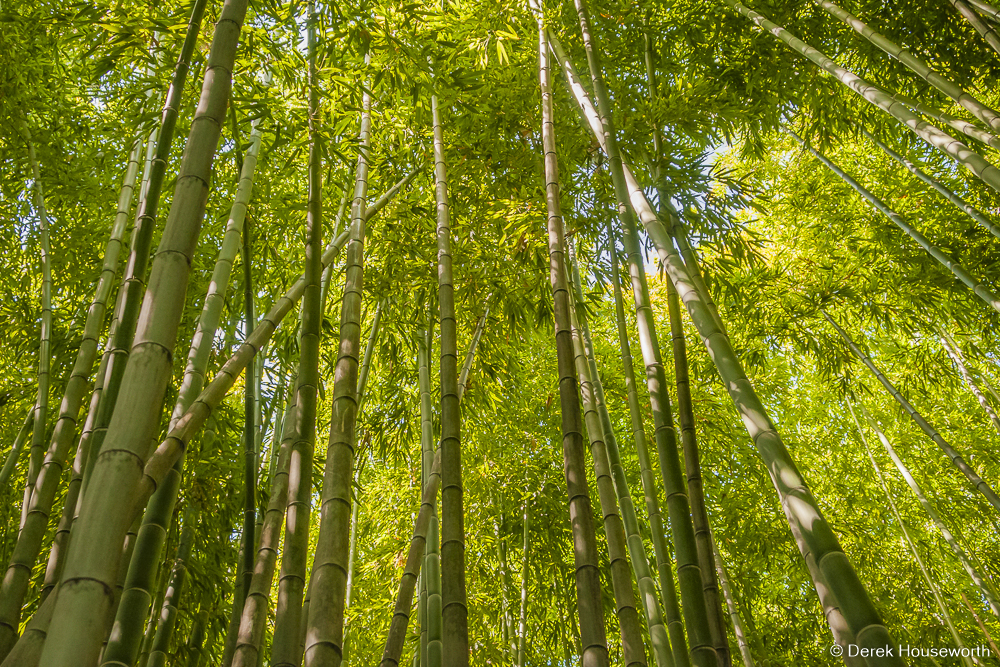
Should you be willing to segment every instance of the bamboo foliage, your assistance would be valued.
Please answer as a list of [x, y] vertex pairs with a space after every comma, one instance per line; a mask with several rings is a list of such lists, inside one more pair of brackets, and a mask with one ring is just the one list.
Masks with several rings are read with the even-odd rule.
[[546, 28], [540, 6], [535, 5], [539, 34], [539, 74], [542, 103], [542, 137], [544, 160], [550, 282], [552, 287], [556, 346], [559, 368], [559, 388], [563, 454], [574, 548], [574, 561], [580, 634], [580, 654], [583, 667], [605, 667], [610, 663], [605, 632], [596, 538], [589, 495], [583, 447], [582, 420], [575, 368], [570, 314], [571, 302], [567, 280], [564, 231], [560, 200], [560, 192]]

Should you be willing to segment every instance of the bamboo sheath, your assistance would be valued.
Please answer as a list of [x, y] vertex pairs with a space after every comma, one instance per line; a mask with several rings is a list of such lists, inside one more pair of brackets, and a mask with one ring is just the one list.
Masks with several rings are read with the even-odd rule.
[[859, 127], [862, 133], [888, 155], [906, 168], [920, 180], [929, 185], [939, 193], [971, 217], [993, 235], [1000, 239], [1000, 228], [983, 213], [956, 194], [937, 180], [922, 171], [911, 162], [876, 138], [863, 127]]
[[785, 130], [804, 146], [807, 150], [897, 226], [974, 293], [980, 299], [995, 310], [1000, 311], [1000, 297], [982, 282], [976, 279], [960, 264], [932, 243], [921, 233], [913, 227], [881, 200], [838, 167], [830, 160], [810, 146], [793, 131]]
[[560, 203], [558, 161], [556, 147], [548, 47], [544, 20], [539, 2], [534, 8], [538, 20], [539, 38], [539, 73], [542, 102], [542, 136], [544, 160], [550, 280], [553, 292], [555, 339], [559, 370], [559, 386], [563, 456], [573, 540], [577, 609], [580, 626], [580, 654], [582, 667], [608, 667], [609, 659], [605, 628], [596, 536], [588, 486], [582, 433], [583, 425], [575, 366], [570, 316], [571, 302], [567, 281], [564, 230]]
[[[950, 614], [943, 600], [939, 587], [935, 584], [922, 559], [899, 513], [884, 476], [865, 437], [860, 423], [849, 401], [848, 407], [867, 455], [872, 465], [891, 510], [892, 514], [900, 528], [904, 539], [911, 552], [924, 580], [931, 592], [944, 623], [959, 649], [966, 648], [955, 628]], [[972, 667], [973, 663], [969, 656], [963, 656], [962, 662], [967, 667]]]
[[669, 395], [649, 295], [639, 238], [634, 219], [628, 205], [628, 193], [610, 107], [610, 99], [604, 84], [599, 50], [589, 26], [589, 18], [584, 0], [575, 0], [597, 104], [600, 139], [608, 154], [628, 261], [641, 350], [646, 372], [646, 383], [653, 415], [654, 432], [671, 529], [673, 533], [681, 602], [687, 628], [691, 663], [700, 667], [714, 667], [719, 663], [713, 634], [707, 613], [690, 509], [683, 478]]
[[791, 33], [735, 0], [723, 0], [727, 6], [757, 24], [762, 30], [775, 36], [801, 55], [807, 58], [835, 77], [839, 81], [867, 101], [893, 117], [935, 148], [948, 155], [968, 169], [993, 189], [1000, 191], [1000, 170], [980, 155], [961, 142], [916, 115], [905, 105], [895, 100], [879, 88], [865, 81], [846, 68], [840, 66], [824, 54], [795, 37]]
[[[667, 229], [652, 208], [630, 169], [623, 163], [624, 174], [632, 208], [637, 213], [665, 268], [716, 366], [771, 477], [796, 540], [802, 542], [800, 549], [813, 555], [821, 572], [825, 574], [832, 592], [842, 604], [845, 618], [854, 632], [858, 645], [875, 648], [892, 644], [892, 640], [870, 598], [796, 467], [740, 363], [727, 336], [718, 326], [714, 317], [693, 284], [689, 270], [673, 245]], [[603, 139], [602, 125], [596, 112], [565, 57], [560, 57], [572, 92], [599, 141]], [[903, 664], [899, 659], [887, 658], [881, 664], [897, 666]], [[553, 49], [559, 53], [556, 43], [552, 41]]]
[[825, 10], [864, 37], [871, 43], [904, 65], [926, 82], [952, 99], [995, 131], [1000, 130], [1000, 114], [974, 97], [951, 80], [933, 70], [928, 64], [861, 21], [856, 17], [829, 0], [814, 0], [815, 4]]
[[957, 469], [962, 472], [975, 489], [996, 509], [1000, 511], [1000, 499], [988, 483], [983, 480], [978, 474], [965, 460], [915, 408], [903, 396], [853, 340], [825, 311], [821, 310], [821, 314], [829, 322], [855, 355], [876, 377], [883, 386], [924, 433], [933, 440], [946, 455]]
[[[79, 414], [97, 355], [100, 334], [104, 324], [108, 300], [113, 289], [138, 170], [141, 142], [135, 142], [130, 153], [115, 215], [92, 302], [88, 309], [81, 343], [61, 403], [49, 446], [35, 478], [21, 529], [0, 590], [0, 660], [5, 656], [15, 641], [21, 606], [28, 587], [31, 571], [39, 555], [66, 460], [75, 435]], [[64, 536], [56, 545], [56, 554], [66, 545]], [[37, 406], [34, 417], [36, 425], [39, 417]]]
[[607, 538], [611, 574], [622, 641], [624, 663], [647, 664], [642, 644], [642, 631], [632, 590], [634, 575], [642, 602], [655, 663], [659, 667], [674, 667], [674, 660], [659, 604], [659, 600], [639, 528], [638, 521], [624, 474], [617, 442], [606, 407], [604, 394], [594, 356], [585, 310], [580, 277], [573, 246], [569, 244], [571, 279], [575, 297], [572, 317], [577, 374], [580, 378], [585, 418]]
[[868, 424], [876, 434], [900, 473], [922, 507], [957, 557], [973, 583], [983, 596], [993, 614], [1000, 618], [1000, 601], [992, 587], [979, 571], [938, 514], [909, 470], [902, 461], [875, 420], [868, 412], [863, 403], [858, 404]]
[[149, 458], [159, 426], [160, 412], [171, 373], [171, 360], [183, 308], [191, 266], [204, 214], [212, 165], [230, 95], [232, 72], [241, 28], [247, 7], [246, 0], [227, 0], [220, 14], [207, 63], [201, 97], [184, 152], [172, 204], [155, 257], [129, 357], [111, 421], [88, 486], [101, 491], [84, 495], [79, 520], [75, 529], [41, 660], [47, 667], [65, 667], [96, 662], [114, 602], [113, 587], [118, 574], [123, 538], [132, 520], [121, 498], [130, 498], [141, 479], [139, 467]]
[[642, 416], [633, 367], [634, 365], [625, 317], [618, 258], [614, 231], [609, 222], [607, 226], [610, 241], [609, 252], [611, 256], [613, 288], [619, 344], [629, 406], [633, 439], [640, 465], [640, 475], [649, 522], [666, 624], [674, 662], [677, 667], [688, 667], [690, 663], [683, 621], [674, 580], [657, 493], [656, 483], [646, 441]]

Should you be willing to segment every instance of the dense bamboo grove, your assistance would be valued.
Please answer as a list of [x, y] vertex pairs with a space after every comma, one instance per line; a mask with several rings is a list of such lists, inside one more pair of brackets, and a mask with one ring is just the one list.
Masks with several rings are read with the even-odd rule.
[[1000, 664], [1000, 283], [1000, 9], [987, 0], [746, 3], [735, 0], [347, 2], [82, 0], [76, 3], [33, 2], [0, 6], [0, 368], [1, 523], [0, 664], [4, 667], [323, 666], [618, 665], [625, 667]]

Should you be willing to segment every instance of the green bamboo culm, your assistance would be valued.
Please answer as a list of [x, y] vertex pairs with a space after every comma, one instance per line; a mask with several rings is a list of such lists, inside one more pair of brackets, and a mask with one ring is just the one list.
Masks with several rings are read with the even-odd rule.
[[903, 156], [890, 148], [886, 144], [879, 140], [864, 128], [859, 126], [861, 132], [884, 152], [915, 175], [918, 179], [929, 185], [939, 193], [971, 217], [993, 235], [1000, 239], [1000, 228], [984, 214], [937, 180], [924, 172]]
[[[102, 665], [109, 667], [127, 667], [133, 664], [139, 652], [142, 639], [142, 623], [150, 607], [153, 579], [170, 525], [181, 481], [183, 461], [179, 459], [150, 501], [143, 516], [111, 635], [103, 654]], [[240, 249], [248, 202], [251, 196], [256, 165], [262, 138], [259, 124], [256, 120], [249, 139], [250, 143], [241, 168], [239, 182], [198, 322], [188, 351], [185, 370], [167, 429], [172, 430], [203, 388], [214, 340], [221, 321], [234, 261]]]
[[[689, 270], [675, 248], [667, 227], [655, 212], [631, 170], [623, 160], [622, 165], [630, 202], [654, 246], [661, 264], [667, 272], [738, 410], [761, 458], [768, 469], [780, 499], [790, 527], [803, 555], [811, 554], [831, 591], [843, 608], [843, 614], [859, 645], [875, 648], [894, 644], [867, 592], [840, 546], [838, 541], [797, 469], [740, 363], [728, 337], [721, 329], [693, 282]], [[595, 137], [607, 153], [601, 120], [583, 87], [574, 79], [569, 82], [571, 91]], [[559, 57], [569, 78], [573, 72], [566, 57]], [[885, 664], [895, 667], [902, 667], [902, 660], [889, 657]]]
[[950, 0], [951, 3], [968, 22], [999, 55], [1000, 53], [1000, 35], [988, 21], [984, 21], [976, 11], [963, 0]]
[[[955, 641], [957, 648], [964, 649], [965, 645], [955, 628], [951, 617], [938, 586], [932, 579], [902, 518], [899, 513], [886, 480], [865, 437], [864, 431], [849, 401], [848, 407], [856, 427], [859, 438], [871, 463], [890, 508], [892, 515], [899, 526], [905, 542], [910, 550], [926, 584], [931, 592], [944, 623]], [[962, 656], [962, 662], [965, 667], [973, 667], [973, 662], [969, 656]]]
[[187, 645], [188, 658], [186, 663], [186, 667], [200, 667], [201, 662], [204, 657], [204, 650], [203, 648], [206, 636], [206, 627], [208, 623], [208, 612], [202, 608], [194, 618], [192, 622], [192, 627]]
[[124, 537], [137, 512], [120, 498], [133, 498], [143, 475], [136, 462], [147, 463], [160, 421], [160, 410], [171, 375], [171, 363], [194, 253], [204, 213], [212, 165], [229, 101], [233, 66], [247, 4], [245, 0], [227, 0], [219, 16], [205, 71], [202, 93], [186, 145], [170, 211], [152, 266], [148, 288], [143, 300], [146, 316], [139, 321], [134, 342], [103, 447], [96, 456], [89, 486], [100, 491], [89, 494], [85, 491], [56, 601], [41, 663], [55, 667], [66, 667], [97, 662], [104, 632], [93, 632], [93, 622], [109, 623]]
[[[29, 464], [24, 493], [21, 516], [22, 531], [31, 508], [32, 498], [37, 478], [42, 469], [45, 450], [45, 440], [49, 403], [49, 386], [51, 358], [52, 312], [52, 275], [49, 225], [40, 167], [28, 122], [22, 115], [17, 121], [17, 128], [26, 144], [32, 178], [34, 206], [38, 222], [39, 262], [41, 290], [39, 344], [37, 383], [31, 441], [29, 452]], [[4, 611], [0, 617], [0, 659], [6, 654], [12, 641], [7, 619], [8, 614]], [[5, 589], [1, 595], [5, 598], [9, 595]], [[16, 627], [12, 630], [16, 635]]]
[[822, 8], [864, 37], [872, 44], [903, 64], [927, 83], [943, 93], [995, 131], [1000, 131], [1000, 114], [974, 97], [951, 80], [935, 71], [924, 61], [876, 31], [853, 15], [829, 0], [813, 0], [816, 5]]
[[631, 421], [632, 435], [640, 466], [640, 476], [649, 523], [664, 613], [672, 657], [676, 667], [688, 667], [690, 663], [683, 621], [671, 566], [671, 560], [666, 540], [653, 468], [648, 451], [634, 371], [634, 365], [625, 317], [618, 257], [614, 232], [609, 220], [607, 227], [609, 241], [608, 250], [611, 257], [613, 291], [615, 303], [617, 331]]
[[859, 402], [858, 405], [870, 428], [874, 431], [902, 477], [926, 513], [961, 563], [973, 584], [979, 590], [993, 614], [1000, 618], [1000, 600], [987, 579], [983, 576], [946, 525], [892, 445], [877, 422], [868, 411], [864, 404]]
[[517, 667], [525, 667], [527, 638], [527, 609], [529, 549], [529, 528], [531, 495], [526, 492], [525, 496], [522, 523], [522, 564], [520, 598]]
[[[425, 667], [442, 667], [442, 612], [439, 539], [437, 500], [436, 495], [431, 501], [426, 511], [430, 513], [428, 524], [427, 547], [423, 563], [423, 574], [426, 590], [426, 610], [425, 614], [426, 630], [422, 625], [421, 630], [424, 637]], [[420, 362], [419, 378], [421, 427], [421, 447], [423, 479], [422, 487], [426, 488], [430, 482], [440, 483], [440, 463], [435, 473], [433, 463], [440, 458], [440, 450], [435, 446], [431, 386], [430, 361], [433, 347], [433, 333], [429, 327], [420, 337], [422, 342], [419, 351], [423, 356]], [[436, 476], [438, 480], [432, 480], [432, 476]]]
[[363, 94], [358, 159], [346, 259], [345, 280], [340, 321], [340, 334], [334, 378], [331, 425], [327, 449], [321, 497], [319, 532], [309, 586], [310, 600], [306, 622], [304, 657], [306, 667], [337, 666], [343, 658], [343, 617], [345, 608], [349, 545], [342, 537], [349, 534], [352, 499], [351, 495], [356, 443], [356, 425], [359, 407], [358, 380], [361, 346], [361, 321], [364, 271], [365, 215], [368, 187], [368, 153], [371, 131], [371, 97], [367, 88]]
[[[254, 362], [247, 366], [244, 377], [244, 508], [243, 527], [241, 539], [245, 545], [243, 564], [243, 579], [238, 597], [240, 611], [233, 615], [239, 617], [252, 580], [256, 540], [255, 536], [256, 518], [257, 459], [256, 455], [259, 408], [260, 377], [256, 370], [256, 364], [262, 357], [255, 357]], [[244, 284], [244, 326], [245, 335], [249, 335], [256, 323], [255, 319], [252, 265], [252, 229], [246, 221], [243, 228], [242, 260]]]
[[870, 103], [887, 113], [935, 148], [948, 155], [973, 173], [989, 186], [1000, 193], [1000, 170], [970, 148], [933, 125], [921, 119], [904, 104], [898, 102], [878, 87], [868, 83], [849, 70], [839, 65], [820, 51], [812, 47], [760, 14], [748, 8], [737, 0], [723, 0], [727, 6], [757, 24], [763, 31], [771, 34], [787, 44], [790, 48], [813, 62], [832, 75], [845, 86]]
[[947, 354], [951, 359], [971, 391], [996, 429], [1000, 432], [1000, 418], [987, 399], [979, 385], [965, 364], [960, 348], [945, 332], [941, 331], [941, 343]]
[[825, 156], [810, 146], [800, 137], [791, 130], [786, 129], [787, 133], [801, 143], [803, 147], [890, 220], [966, 286], [987, 305], [1000, 312], [1000, 297], [984, 283], [976, 279], [960, 264], [952, 259], [949, 255], [933, 244], [921, 233], [913, 227], [881, 200], [851, 177]]
[[575, 299], [571, 316], [576, 364], [584, 407], [584, 418], [588, 433], [608, 547], [610, 570], [622, 643], [624, 665], [648, 664], [643, 645], [643, 634], [633, 593], [633, 574], [643, 600], [655, 662], [658, 667], [674, 667], [665, 627], [661, 619], [650, 572], [636, 517], [621, 465], [617, 444], [604, 403], [603, 390], [592, 355], [592, 348], [583, 303], [582, 289], [573, 246], [569, 243], [568, 252]]
[[173, 564], [147, 663], [147, 667], [166, 667], [168, 656], [167, 652], [176, 626], [179, 606], [187, 576], [187, 565], [191, 555], [197, 513], [189, 506], [185, 511], [182, 530], [176, 557]]
[[438, 293], [440, 337], [440, 369], [439, 373], [441, 410], [441, 494], [440, 547], [442, 611], [442, 654], [444, 667], [467, 667], [469, 659], [468, 616], [465, 571], [465, 539], [461, 458], [461, 412], [459, 404], [457, 325], [455, 314], [451, 243], [451, 231], [447, 168], [442, 124], [436, 95], [432, 95], [431, 106], [433, 121], [435, 188], [437, 220]]
[[640, 243], [633, 215], [628, 206], [628, 194], [611, 111], [610, 100], [604, 83], [599, 50], [584, 0], [575, 0], [596, 99], [602, 142], [607, 150], [628, 260], [641, 347], [654, 422], [654, 430], [671, 529], [673, 533], [682, 611], [685, 617], [691, 663], [699, 667], [716, 667], [718, 660], [706, 607], [691, 515], [679, 455], [669, 396], [650, 300]]
[[720, 588], [726, 601], [728, 611], [744, 667], [755, 667], [747, 636], [736, 600], [731, 589], [727, 572], [722, 557], [713, 538], [712, 545]]
[[556, 345], [559, 371], [559, 386], [563, 455], [573, 539], [575, 575], [580, 636], [581, 667], [608, 667], [609, 663], [599, 569], [598, 547], [588, 487], [583, 440], [583, 424], [576, 373], [570, 317], [571, 301], [567, 279], [564, 232], [560, 201], [559, 177], [546, 29], [540, 3], [533, 5], [537, 18], [539, 34], [539, 73], [542, 107], [542, 135], [546, 200], [550, 282], [552, 286]]
[[297, 376], [295, 422], [289, 454], [289, 485], [285, 518], [285, 535], [278, 586], [279, 591], [271, 653], [271, 664], [277, 667], [300, 667], [299, 641], [309, 542], [313, 457], [316, 435], [316, 405], [319, 381], [319, 356], [321, 329], [321, 286], [322, 264], [319, 251], [322, 247], [321, 192], [322, 151], [318, 131], [319, 92], [316, 72], [317, 24], [318, 19], [314, 1], [307, 6], [309, 151], [305, 257], [305, 282], [300, 313], [299, 356]]
[[34, 420], [35, 412], [34, 406], [27, 412], [23, 423], [16, 436], [5, 460], [4, 466], [0, 472], [0, 492], [6, 491], [10, 478], [17, 464], [21, 451], [23, 451], [24, 446], [29, 440]]
[[964, 119], [952, 115], [931, 107], [921, 102], [910, 99], [898, 93], [893, 93], [883, 90], [895, 100], [902, 103], [921, 114], [935, 120], [944, 125], [948, 125], [969, 137], [1000, 150], [1000, 138], [995, 135]]
[[681, 429], [681, 438], [688, 493], [695, 532], [694, 536], [699, 565], [702, 575], [704, 597], [715, 648], [723, 667], [731, 667], [732, 661], [716, 576], [716, 566], [712, 549], [710, 524], [705, 502], [700, 458], [690, 388], [686, 344], [679, 298], [672, 284], [668, 279], [667, 283], [668, 301], [668, 315], [670, 324], [677, 393], [678, 416]]
[[898, 390], [846, 332], [825, 310], [821, 309], [820, 313], [832, 326], [858, 359], [873, 373], [882, 385], [917, 425], [945, 454], [956, 468], [964, 475], [972, 485], [995, 509], [1000, 510], [1000, 498], [993, 490], [965, 460], [913, 406]]

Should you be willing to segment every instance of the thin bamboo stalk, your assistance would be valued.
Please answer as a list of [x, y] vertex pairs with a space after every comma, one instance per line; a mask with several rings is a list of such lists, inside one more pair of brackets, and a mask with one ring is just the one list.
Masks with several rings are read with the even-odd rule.
[[[849, 401], [848, 407], [854, 421], [860, 439], [872, 465], [893, 515], [899, 526], [905, 541], [909, 548], [921, 572], [923, 578], [931, 592], [944, 623], [959, 649], [966, 648], [953, 623], [951, 617], [942, 597], [940, 589], [931, 577], [899, 512], [885, 478], [864, 435], [863, 429]], [[972, 667], [972, 659], [968, 656], [962, 656], [962, 662], [968, 667]]]
[[883, 386], [917, 425], [948, 457], [956, 468], [961, 471], [976, 490], [995, 508], [1000, 510], [1000, 499], [987, 482], [982, 479], [965, 460], [915, 408], [902, 395], [881, 371], [853, 340], [822, 308], [821, 313], [847, 344], [856, 357], [872, 372]]
[[246, 0], [227, 0], [220, 14], [205, 72], [201, 101], [192, 124], [169, 215], [152, 268], [132, 348], [103, 448], [97, 456], [89, 487], [98, 490], [85, 495], [71, 545], [41, 662], [56, 667], [96, 663], [114, 600], [113, 588], [120, 562], [122, 541], [132, 519], [122, 498], [131, 498], [142, 477], [136, 463], [146, 464], [159, 425], [162, 404], [171, 373], [171, 362], [195, 249], [205, 208], [210, 174], [230, 94], [232, 73], [239, 37], [247, 6]]
[[790, 130], [785, 130], [804, 146], [807, 150], [897, 226], [951, 273], [987, 305], [1000, 312], [1000, 297], [984, 283], [976, 279], [960, 264], [939, 248], [933, 244], [921, 233], [913, 227], [881, 200], [838, 167], [833, 162], [810, 146], [801, 138]]
[[862, 133], [892, 158], [905, 167], [919, 179], [933, 188], [940, 194], [966, 213], [993, 235], [1000, 239], [1000, 227], [991, 221], [987, 216], [937, 180], [922, 171], [907, 159], [876, 138], [864, 128], [859, 126]]
[[372, 98], [366, 88], [363, 94], [358, 157], [341, 313], [340, 337], [334, 377], [331, 424], [321, 496], [319, 531], [309, 585], [310, 599], [306, 621], [304, 657], [306, 667], [338, 666], [343, 656], [343, 626], [349, 544], [341, 536], [349, 533], [352, 500], [351, 485], [353, 478], [356, 441], [356, 423], [359, 407], [358, 382], [364, 266], [365, 219], [369, 166], [367, 153], [370, 143]]
[[[813, 62], [832, 75], [845, 86], [870, 103], [893, 117], [935, 148], [948, 155], [968, 169], [993, 189], [1000, 191], [1000, 170], [980, 155], [961, 142], [916, 115], [905, 105], [892, 99], [887, 93], [865, 81], [846, 68], [842, 67], [821, 52], [795, 37], [786, 30], [736, 0], [723, 0], [727, 6], [757, 24], [763, 31], [771, 34], [788, 45], [792, 49]], [[958, 3], [962, 0], [951, 0]]]
[[524, 508], [522, 520], [523, 543], [522, 548], [522, 564], [520, 598], [518, 643], [517, 660], [518, 667], [525, 667], [527, 638], [527, 609], [528, 581], [529, 547], [530, 496], [526, 492], [524, 503]]
[[859, 402], [859, 406], [869, 425], [876, 433], [893, 462], [922, 507], [957, 557], [973, 583], [983, 596], [992, 612], [1000, 619], [1000, 601], [988, 581], [982, 575], [945, 524], [936, 510], [930, 502], [908, 468], [904, 464], [882, 430], [863, 404]]
[[8, 454], [1, 472], [0, 470], [0, 493], [5, 493], [11, 476], [16, 466], [19, 456], [30, 436], [35, 414], [35, 410], [33, 406], [27, 412], [23, 423], [13, 442], [11, 449]]
[[829, 0], [813, 0], [816, 4], [847, 25], [874, 45], [904, 65], [926, 82], [952, 99], [958, 104], [994, 130], [1000, 130], [1000, 114], [970, 94], [953, 81], [935, 71], [925, 62], [867, 25], [856, 17]]
[[727, 604], [727, 608], [737, 641], [744, 667], [756, 667], [753, 659], [749, 644], [736, 601], [731, 589], [726, 569], [721, 555], [717, 548], [713, 537], [712, 545], [715, 563], [720, 587]]
[[148, 660], [147, 667], [167, 667], [167, 652], [177, 620], [177, 611], [187, 574], [187, 563], [190, 558], [194, 536], [194, 524], [198, 514], [189, 506], [184, 516], [182, 532], [176, 557], [164, 598]]
[[965, 365], [960, 352], [958, 346], [942, 332], [941, 342], [946, 352], [955, 364], [960, 373], [973, 394], [996, 429], [1000, 432], [1000, 419], [992, 407]]
[[[666, 227], [656, 214], [627, 164], [622, 162], [623, 170], [632, 208], [638, 216], [655, 248], [661, 263], [673, 283], [720, 374], [752, 440], [774, 483], [793, 534], [804, 556], [810, 553], [828, 582], [831, 592], [845, 604], [845, 616], [852, 630], [856, 630], [858, 645], [875, 648], [892, 644], [891, 638], [871, 600], [796, 467], [741, 365], [728, 337], [720, 328], [692, 281], [690, 272], [675, 248]], [[560, 57], [571, 90], [595, 136], [603, 146], [603, 128], [599, 117], [564, 54]], [[887, 664], [902, 667], [902, 660], [890, 658]], [[560, 50], [553, 40], [552, 48], [558, 55]]]
[[965, 2], [962, 0], [950, 0], [952, 4], [968, 22], [999, 55], [1000, 53], [1000, 36], [993, 26], [982, 20], [978, 13]]
[[550, 278], [553, 294], [555, 337], [559, 370], [559, 385], [563, 455], [573, 539], [575, 576], [581, 641], [580, 652], [582, 667], [607, 667], [609, 663], [598, 562], [597, 542], [587, 480], [582, 430], [583, 424], [575, 367], [570, 315], [571, 301], [566, 277], [565, 242], [559, 190], [559, 178], [546, 29], [541, 6], [540, 1], [533, 7], [537, 17], [539, 36], [539, 74], [542, 103], [542, 135], [544, 162]]
[[[571, 277], [575, 294], [575, 310], [587, 363], [586, 374], [580, 373], [585, 405], [587, 401], [587, 389], [592, 386], [594, 394], [593, 399], [600, 418], [614, 493], [624, 526], [626, 547], [645, 615], [650, 642], [657, 667], [674, 667], [675, 661], [660, 607], [660, 598], [651, 572], [636, 513], [621, 461], [620, 451], [607, 408], [603, 387], [597, 367], [583, 300], [582, 283], [573, 247], [570, 244]], [[595, 475], [598, 467], [595, 459]]]
[[958, 593], [966, 607], [970, 612], [982, 632], [987, 639], [992, 651], [997, 658], [1000, 658], [1000, 649], [993, 639], [988, 629], [984, 624], [979, 616], [974, 609], [965, 595], [961, 592]]

